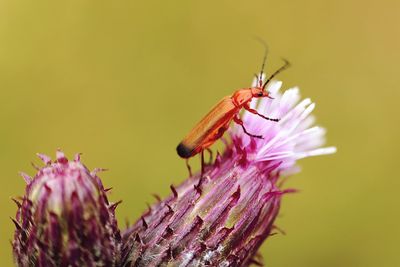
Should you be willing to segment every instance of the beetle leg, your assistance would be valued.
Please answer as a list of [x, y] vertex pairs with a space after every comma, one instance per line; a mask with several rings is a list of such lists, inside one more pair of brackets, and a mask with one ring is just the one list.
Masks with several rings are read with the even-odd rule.
[[201, 153], [201, 177], [203, 177], [204, 171], [204, 150], [202, 150]]
[[264, 138], [260, 135], [257, 135], [251, 134], [247, 131], [244, 125], [242, 120], [238, 117], [236, 115], [233, 119], [235, 123], [239, 124], [243, 129], [244, 132], [251, 137], [263, 139]]
[[248, 104], [243, 106], [245, 107], [244, 108], [248, 111], [261, 117], [267, 120], [278, 122], [281, 119], [271, 118], [267, 117], [259, 113], [258, 112], [257, 110], [250, 108]]
[[189, 176], [192, 177], [191, 165], [190, 167], [189, 163], [189, 159], [186, 159], [186, 165], [189, 172]]
[[209, 148], [205, 149], [208, 151], [209, 155], [209, 163], [210, 165], [213, 161], [213, 153], [211, 149]]
[[201, 153], [201, 174], [200, 179], [202, 179], [204, 174], [204, 164], [205, 166], [204, 157], [204, 150], [202, 150]]
[[201, 185], [203, 180], [204, 170], [204, 150], [202, 150], [201, 153], [201, 171], [198, 183], [196, 184], [198, 185], [194, 185], [195, 188], [197, 192], [199, 192], [201, 195]]

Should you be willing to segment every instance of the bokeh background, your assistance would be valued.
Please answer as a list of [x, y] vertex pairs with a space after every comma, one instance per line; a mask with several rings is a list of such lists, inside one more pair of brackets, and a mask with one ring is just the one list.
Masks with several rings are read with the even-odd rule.
[[16, 208], [10, 198], [24, 193], [24, 181], [16, 173], [21, 170], [34, 175], [30, 162], [38, 162], [34, 153], [42, 152], [53, 156], [59, 146], [71, 157], [76, 152], [83, 152], [83, 160], [89, 168], [104, 167], [111, 170], [101, 175], [106, 186], [114, 187], [111, 199], [124, 201], [117, 211], [120, 225], [133, 220], [154, 201], [151, 194], [169, 195], [169, 184], [182, 182], [188, 173], [183, 162], [176, 154], [175, 147], [182, 137], [216, 101], [238, 88], [248, 86], [261, 62], [264, 48], [253, 38], [257, 35], [267, 41], [270, 48], [268, 72], [281, 65], [281, 55], [291, 60], [293, 67], [280, 76], [285, 88], [299, 84], [303, 96], [310, 96], [317, 104], [318, 123], [328, 128], [328, 145], [337, 145], [337, 155], [309, 159], [299, 162], [304, 170], [288, 182], [288, 186], [300, 189], [300, 194], [286, 195], [278, 225], [288, 234], [272, 236], [261, 248], [267, 266], [400, 266], [399, 246], [400, 232], [398, 155], [400, 130], [399, 123], [400, 1], [369, 1], [354, 0], [324, 1], [227, 1], [22, 1], [2, 0], [0, 4], [0, 252], [1, 266], [13, 266], [10, 243], [14, 229], [9, 217], [15, 215]]

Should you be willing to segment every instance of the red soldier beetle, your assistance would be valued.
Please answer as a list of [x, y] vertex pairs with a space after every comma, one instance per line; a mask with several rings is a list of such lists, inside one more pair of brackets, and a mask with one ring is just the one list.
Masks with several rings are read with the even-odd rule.
[[250, 108], [250, 103], [253, 98], [260, 98], [267, 97], [273, 99], [265, 89], [271, 80], [278, 74], [290, 66], [290, 63], [285, 59], [283, 59], [285, 64], [279, 68], [263, 83], [262, 79], [264, 66], [266, 61], [267, 51], [264, 56], [263, 62], [259, 76], [255, 74], [257, 81], [256, 86], [254, 87], [240, 89], [234, 92], [231, 96], [227, 96], [223, 98], [202, 118], [179, 144], [176, 149], [179, 156], [186, 159], [186, 164], [188, 168], [190, 176], [192, 176], [190, 167], [187, 160], [201, 152], [201, 173], [199, 185], [204, 173], [204, 150], [209, 150], [212, 159], [211, 151], [209, 148], [212, 144], [222, 137], [232, 120], [241, 126], [245, 134], [246, 134], [254, 138], [263, 138], [262, 136], [249, 133], [238, 115], [243, 108], [248, 111], [267, 120], [277, 122], [280, 120], [275, 118], [270, 118], [259, 113], [257, 110]]

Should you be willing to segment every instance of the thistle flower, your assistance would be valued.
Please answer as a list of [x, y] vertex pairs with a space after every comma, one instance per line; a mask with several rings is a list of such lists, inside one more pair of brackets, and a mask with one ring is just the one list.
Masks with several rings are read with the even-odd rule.
[[27, 183], [26, 192], [21, 202], [17, 201], [18, 209], [14, 223], [16, 227], [13, 244], [13, 252], [16, 264], [21, 267], [30, 266], [119, 266], [119, 255], [121, 239], [114, 213], [117, 204], [110, 204], [107, 199], [106, 192], [99, 178], [96, 174], [100, 169], [91, 172], [80, 162], [80, 158], [78, 154], [73, 161], [69, 161], [62, 152], [58, 150], [56, 159], [53, 163], [48, 156], [38, 155], [45, 164], [44, 168], [37, 168], [37, 172], [33, 179], [26, 174], [21, 174]]
[[176, 188], [171, 185], [171, 195], [155, 204], [132, 226], [123, 233], [122, 259], [125, 266], [247, 266], [257, 261], [254, 258], [258, 249], [274, 228], [274, 222], [279, 210], [282, 195], [293, 190], [283, 190], [280, 185], [283, 177], [298, 171], [297, 160], [306, 157], [334, 153], [335, 147], [319, 148], [324, 142], [324, 129], [313, 125], [314, 117], [310, 115], [315, 106], [308, 98], [300, 101], [299, 88], [292, 88], [280, 95], [281, 82], [272, 82], [268, 89], [275, 99], [263, 99], [258, 104], [255, 100], [251, 107], [257, 109], [259, 113], [282, 119], [278, 122], [267, 121], [246, 111], [242, 118], [248, 132], [263, 136], [263, 139], [255, 139], [245, 134], [241, 127], [233, 126], [229, 133], [232, 142], [225, 141], [226, 149], [222, 155], [217, 155], [215, 162], [207, 164], [204, 174], [201, 178], [199, 173], [189, 178]]
[[282, 195], [294, 190], [282, 189], [283, 178], [298, 171], [297, 160], [305, 157], [335, 153], [335, 147], [322, 148], [325, 132], [323, 128], [313, 125], [314, 119], [311, 113], [315, 106], [309, 99], [300, 100], [299, 91], [296, 87], [279, 94], [281, 82], [272, 82], [268, 89], [275, 100], [265, 99], [251, 104], [259, 113], [282, 119], [278, 122], [267, 121], [253, 114], [245, 112], [242, 119], [249, 132], [261, 135], [264, 139], [255, 139], [245, 134], [241, 127], [234, 126], [229, 130], [230, 142], [224, 140], [226, 147], [222, 155], [218, 154], [215, 161], [207, 164], [203, 176], [199, 173], [189, 178], [177, 187], [171, 186], [171, 195], [163, 200], [159, 199], [136, 223], [124, 231], [121, 237], [114, 214], [117, 204], [108, 203], [105, 189], [95, 171], [91, 172], [81, 163], [79, 155], [69, 162], [61, 151], [57, 151], [57, 159], [53, 162], [46, 155], [38, 155], [47, 166], [40, 168], [33, 179], [26, 174], [22, 174], [28, 185], [22, 202], [16, 201], [18, 209], [14, 222], [16, 227], [13, 244], [14, 259], [18, 266], [225, 266], [248, 266], [252, 263], [258, 263], [255, 257], [260, 246], [273, 231], [275, 219], [279, 212]]

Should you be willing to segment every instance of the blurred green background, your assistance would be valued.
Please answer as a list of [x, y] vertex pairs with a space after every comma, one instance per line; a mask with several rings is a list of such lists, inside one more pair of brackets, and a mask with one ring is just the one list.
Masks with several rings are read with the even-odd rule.
[[13, 226], [9, 218], [15, 215], [16, 208], [10, 197], [24, 194], [24, 181], [16, 173], [21, 170], [34, 175], [30, 161], [38, 163], [34, 153], [41, 152], [54, 156], [56, 148], [61, 147], [71, 158], [75, 152], [83, 152], [83, 160], [88, 167], [105, 167], [111, 171], [101, 174], [105, 185], [114, 187], [110, 200], [124, 200], [117, 213], [121, 227], [126, 219], [133, 220], [153, 202], [152, 193], [169, 194], [169, 184], [182, 182], [187, 173], [184, 162], [176, 155], [175, 148], [182, 137], [214, 103], [237, 88], [248, 86], [261, 62], [264, 48], [253, 39], [260, 35], [270, 46], [268, 72], [281, 65], [281, 55], [291, 60], [293, 67], [281, 75], [285, 88], [299, 84], [303, 96], [310, 96], [317, 104], [318, 123], [328, 128], [328, 145], [337, 145], [337, 155], [309, 159], [299, 162], [304, 171], [291, 179], [286, 185], [300, 189], [300, 193], [286, 196], [278, 223], [288, 234], [272, 236], [261, 248], [267, 266], [400, 266], [399, 244], [400, 240], [399, 179], [397, 171], [400, 129], [398, 116], [400, 44], [400, 1], [285, 1], [106, 1], [0, 1], [0, 148], [1, 186], [0, 245], [1, 266], [12, 266], [10, 241], [13, 234]]

